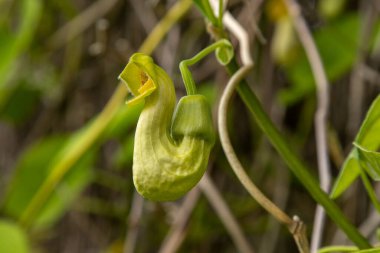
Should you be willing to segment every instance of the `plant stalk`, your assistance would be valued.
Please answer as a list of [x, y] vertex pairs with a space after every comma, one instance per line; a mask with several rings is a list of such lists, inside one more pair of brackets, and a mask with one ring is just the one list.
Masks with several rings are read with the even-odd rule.
[[[350, 222], [339, 208], [336, 203], [331, 200], [325, 192], [321, 190], [318, 183], [294, 151], [290, 148], [285, 139], [278, 130], [265, 112], [261, 104], [256, 96], [244, 80], [236, 87], [238, 92], [243, 101], [254, 117], [260, 128], [266, 135], [271, 143], [278, 152], [289, 168], [299, 180], [314, 199], [323, 206], [329, 216], [346, 234], [360, 249], [372, 248], [370, 244]], [[227, 66], [227, 70], [230, 75], [233, 75], [238, 69], [235, 56]]]

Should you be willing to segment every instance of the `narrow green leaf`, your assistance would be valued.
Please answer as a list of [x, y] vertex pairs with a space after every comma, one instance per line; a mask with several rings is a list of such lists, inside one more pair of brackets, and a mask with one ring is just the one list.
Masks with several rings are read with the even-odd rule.
[[20, 24], [16, 36], [8, 35], [11, 37], [6, 38], [8, 43], [0, 47], [0, 53], [1, 57], [0, 62], [0, 87], [3, 86], [6, 75], [12, 65], [14, 61], [26, 47], [30, 42], [36, 29], [38, 21], [42, 11], [42, 4], [40, 0], [24, 0], [21, 7]]
[[357, 156], [357, 150], [353, 148], [343, 164], [339, 175], [337, 179], [336, 180], [331, 192], [330, 197], [334, 199], [340, 196], [354, 181], [360, 174], [360, 166], [358, 161], [355, 157]]
[[380, 168], [378, 159], [379, 155], [376, 151], [380, 146], [380, 94], [374, 101], [369, 109], [360, 129], [355, 139], [354, 147], [342, 166], [341, 171], [333, 187], [330, 197], [335, 198], [339, 197], [352, 183], [360, 174], [360, 166], [364, 166], [364, 167], [373, 180], [380, 180]]
[[[16, 167], [16, 171], [9, 186], [3, 206], [4, 213], [16, 219], [22, 214], [26, 207], [32, 199], [42, 183], [48, 177], [51, 172], [52, 164], [59, 153], [66, 145], [68, 138], [60, 136], [45, 138], [34, 145], [24, 152]], [[33, 224], [33, 228], [44, 228], [49, 226], [60, 218], [75, 198], [92, 179], [92, 173], [90, 169], [90, 164], [92, 163], [94, 156], [90, 154], [83, 157], [75, 166], [64, 178], [56, 188], [52, 195], [44, 205], [41, 211], [37, 216]]]
[[[333, 82], [339, 79], [351, 69], [356, 59], [360, 29], [360, 21], [361, 19], [357, 13], [348, 13], [334, 20], [322, 29], [318, 30], [313, 34], [318, 50], [323, 62], [329, 81]], [[293, 60], [284, 68], [292, 86], [282, 91], [278, 94], [281, 102], [288, 105], [293, 104], [315, 91], [315, 82], [308, 59], [300, 46], [296, 50], [292, 51], [293, 55], [289, 55]], [[373, 31], [370, 43], [372, 44], [374, 35], [379, 26], [377, 23]]]
[[26, 232], [22, 230], [23, 229], [16, 224], [12, 222], [7, 220], [1, 219], [0, 222], [0, 252], [7, 253], [26, 253], [30, 252], [29, 247], [28, 238], [27, 240]]
[[355, 142], [370, 150], [377, 150], [380, 146], [380, 94], [373, 102], [369, 110], [356, 138], [355, 137]]
[[[3, 88], [0, 92], [4, 92], [4, 90], [6, 94], [9, 91], [7, 95], [7, 102], [3, 104], [3, 107], [0, 106], [0, 119], [10, 122], [13, 124], [20, 125], [27, 119], [32, 115], [36, 108], [35, 107], [39, 100], [41, 92], [34, 87], [26, 80], [20, 80], [16, 85], [10, 88], [7, 88], [7, 91]], [[20, 105], [20, 101], [22, 101], [22, 105]]]
[[352, 253], [376, 253], [380, 252], [380, 248], [371, 248], [373, 249], [359, 250]]

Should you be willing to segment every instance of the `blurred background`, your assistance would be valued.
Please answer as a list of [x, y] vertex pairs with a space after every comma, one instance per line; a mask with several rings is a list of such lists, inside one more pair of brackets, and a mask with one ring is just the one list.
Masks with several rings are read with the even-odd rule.
[[[218, 214], [204, 187], [197, 187], [183, 198], [175, 202], [159, 203], [144, 201], [135, 192], [132, 180], [132, 163], [134, 130], [141, 108], [127, 108], [121, 103], [107, 111], [106, 105], [120, 85], [117, 78], [133, 53], [138, 51], [144, 40], [177, 1], [142, 0], [50, 0], [0, 0], [0, 235], [13, 234], [19, 248], [9, 252], [188, 252], [239, 252], [224, 219]], [[379, 16], [380, 6], [378, 1], [323, 0], [301, 1], [302, 12], [313, 34], [331, 83], [328, 140], [333, 175], [336, 177], [370, 104], [379, 93], [380, 43]], [[247, 30], [250, 36], [255, 68], [248, 80], [271, 118], [317, 177], [313, 120], [316, 107], [315, 84], [307, 59], [288, 18], [281, 0], [229, 0], [228, 10]], [[270, 198], [290, 215], [297, 214], [306, 224], [310, 236], [316, 204], [300, 184], [293, 176], [262, 133], [239, 97], [235, 96], [229, 112], [230, 133], [234, 147], [251, 178]], [[291, 234], [270, 216], [249, 196], [232, 171], [217, 140], [211, 154], [208, 172], [214, 186], [220, 193], [254, 252], [297, 252]], [[152, 54], [157, 64], [164, 68], [174, 80], [178, 97], [185, 94], [178, 66], [180, 61], [191, 57], [212, 42], [207, 25], [199, 10], [188, 1], [189, 10], [173, 26]], [[372, 209], [362, 184], [357, 182], [337, 201], [353, 223], [367, 231], [366, 235], [376, 241], [375, 229], [380, 222]], [[226, 72], [211, 55], [190, 69], [200, 91], [212, 104], [215, 122], [219, 97], [228, 79]], [[345, 238], [328, 218], [323, 245], [345, 243]], [[61, 175], [52, 171], [65, 171]], [[236, 40], [232, 38], [234, 45], [238, 48]], [[126, 100], [123, 96], [116, 101]]]

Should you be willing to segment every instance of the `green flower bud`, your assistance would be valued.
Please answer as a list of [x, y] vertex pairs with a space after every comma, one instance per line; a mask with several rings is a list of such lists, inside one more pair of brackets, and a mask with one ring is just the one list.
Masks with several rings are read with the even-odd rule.
[[135, 97], [127, 102], [128, 106], [142, 100], [146, 101], [139, 119], [136, 130], [133, 163], [133, 181], [138, 192], [147, 199], [158, 201], [167, 201], [174, 200], [182, 196], [197, 184], [206, 170], [209, 154], [214, 142], [215, 136], [212, 124], [210, 109], [203, 96], [199, 95], [187, 96], [181, 99], [174, 114], [174, 109], [176, 100], [173, 82], [162, 68], [154, 64], [151, 57], [141, 54], [134, 54], [130, 59], [129, 63], [121, 74], [120, 79], [124, 81], [131, 92]]

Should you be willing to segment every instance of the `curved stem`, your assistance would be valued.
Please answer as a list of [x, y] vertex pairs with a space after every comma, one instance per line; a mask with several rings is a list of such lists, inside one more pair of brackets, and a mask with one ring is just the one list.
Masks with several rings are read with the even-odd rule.
[[242, 67], [232, 76], [225, 89], [221, 98], [218, 110], [218, 125], [220, 138], [223, 149], [231, 166], [239, 180], [254, 199], [280, 222], [286, 226], [293, 236], [301, 253], [309, 253], [308, 243], [306, 235], [306, 230], [304, 224], [300, 221], [298, 217], [291, 218], [272, 202], [261, 192], [251, 180], [238, 159], [230, 141], [227, 128], [227, 110], [230, 99], [236, 87], [253, 67], [253, 64]]
[[[318, 183], [310, 173], [307, 167], [303, 163], [296, 153], [290, 148], [284, 138], [272, 122], [263, 109], [261, 104], [246, 82], [243, 79], [237, 87], [238, 92], [243, 101], [251, 112], [260, 128], [265, 134], [271, 143], [279, 153], [289, 168], [304, 186], [313, 198], [324, 207], [327, 213], [334, 221], [347, 235], [359, 248], [363, 249], [372, 247], [369, 243], [360, 233], [348, 220], [334, 201], [331, 200], [325, 192], [320, 189]], [[227, 67], [228, 72], [232, 75], [237, 71], [238, 67], [234, 57]]]
[[236, 86], [247, 73], [252, 69], [252, 65], [248, 65], [241, 68], [232, 76], [221, 98], [219, 107], [218, 112], [218, 125], [220, 138], [222, 146], [229, 162], [232, 168], [240, 181], [254, 199], [278, 220], [282, 223], [288, 226], [291, 226], [293, 222], [291, 218], [287, 215], [274, 204], [256, 187], [247, 174], [244, 169], [237, 157], [232, 146], [228, 133], [227, 128], [227, 112], [228, 104]]
[[[223, 23], [228, 30], [238, 39], [240, 48], [240, 54], [243, 65], [248, 65], [253, 64], [253, 62], [250, 51], [249, 39], [249, 35], [246, 31], [239, 23], [230, 13], [226, 11], [223, 15]], [[210, 2], [216, 15], [218, 12], [218, 0], [210, 0]]]
[[192, 58], [181, 61], [179, 66], [183, 81], [186, 89], [187, 95], [192, 95], [196, 94], [196, 87], [195, 82], [190, 72], [189, 67], [195, 64], [211, 53], [220, 48], [227, 47], [231, 47], [231, 45], [227, 40], [223, 39], [212, 44], [201, 51], [193, 57]]

